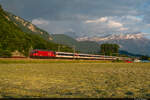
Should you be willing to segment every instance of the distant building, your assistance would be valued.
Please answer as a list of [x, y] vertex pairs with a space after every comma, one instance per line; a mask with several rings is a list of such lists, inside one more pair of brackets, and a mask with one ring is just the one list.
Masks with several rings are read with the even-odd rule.
[[25, 57], [23, 54], [16, 50], [16, 52], [15, 50], [12, 54], [12, 57], [16, 58], [20, 57], [18, 58], [22, 57], [20, 58]]
[[135, 59], [134, 62], [141, 62], [141, 60], [137, 59]]

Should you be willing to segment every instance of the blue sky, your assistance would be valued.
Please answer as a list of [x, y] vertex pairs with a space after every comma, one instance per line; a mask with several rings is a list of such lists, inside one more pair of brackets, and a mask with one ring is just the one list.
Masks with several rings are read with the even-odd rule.
[[[0, 4], [2, 4], [4, 9], [6, 10], [24, 18], [29, 21], [38, 26], [44, 29], [50, 33], [62, 34], [65, 32], [71, 31], [75, 32], [80, 36], [89, 36], [87, 37], [96, 36], [100, 36], [104, 34], [109, 34], [128, 33], [143, 32], [149, 34], [150, 34], [150, 4], [150, 0], [0, 0]], [[149, 35], [146, 37], [150, 37]]]

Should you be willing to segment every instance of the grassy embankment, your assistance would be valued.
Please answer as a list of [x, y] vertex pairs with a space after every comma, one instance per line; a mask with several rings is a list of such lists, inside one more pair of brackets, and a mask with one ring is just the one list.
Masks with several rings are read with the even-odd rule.
[[150, 64], [148, 63], [142, 64], [144, 63], [135, 63], [131, 64], [121, 63], [79, 63], [72, 63], [74, 62], [67, 63], [67, 60], [64, 64], [64, 59], [63, 62], [57, 63], [60, 62], [56, 60], [56, 62], [50, 61], [50, 64], [46, 59], [44, 63], [42, 63], [38, 60], [36, 61], [40, 63], [35, 63], [35, 61], [30, 63], [27, 60], [27, 64], [26, 62], [18, 62], [6, 64], [2, 64], [2, 60], [0, 60], [1, 64], [0, 65], [0, 98], [8, 98], [13, 97], [17, 98], [46, 97], [69, 97], [69, 98], [73, 97], [78, 98], [78, 97], [85, 98], [90, 97], [88, 98], [95, 97], [110, 97], [114, 98], [119, 97], [131, 97], [146, 98], [150, 98]]
[[32, 64], [37, 63], [42, 63], [40, 64], [49, 63], [110, 63], [113, 61], [101, 60], [103, 61], [95, 60], [79, 60], [69, 59], [71, 60], [65, 59], [35, 59], [21, 58], [15, 58], [17, 59], [11, 58], [0, 58], [0, 64], [12, 64], [10, 63], [18, 64], [16, 63], [21, 64], [19, 63], [23, 64], [32, 63], [30, 64], [34, 63]]

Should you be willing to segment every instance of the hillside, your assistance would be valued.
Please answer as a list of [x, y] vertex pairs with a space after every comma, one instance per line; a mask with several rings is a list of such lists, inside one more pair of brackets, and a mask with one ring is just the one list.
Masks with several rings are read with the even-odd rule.
[[32, 34], [37, 34], [44, 38], [44, 39], [48, 40], [52, 40], [51, 35], [50, 37], [49, 33], [37, 27], [30, 22], [27, 21], [23, 19], [18, 16], [13, 15], [12, 13], [6, 12], [9, 20], [13, 21], [15, 25], [16, 25], [24, 32]]
[[71, 47], [74, 47], [75, 46], [76, 51], [83, 53], [95, 54], [99, 54], [100, 52], [100, 45], [98, 43], [90, 41], [83, 41], [79, 42], [76, 40], [66, 35], [62, 34], [53, 34], [51, 35], [53, 39], [53, 42], [61, 44], [67, 45]]
[[[12, 53], [17, 51], [21, 53], [26, 56], [28, 56], [30, 48], [31, 49], [48, 49], [56, 51], [58, 47], [58, 44], [56, 44], [52, 42], [50, 42], [44, 39], [41, 35], [37, 34], [32, 34], [27, 32], [21, 31], [23, 30], [14, 23], [16, 22], [14, 22], [9, 18], [8, 13], [7, 13], [3, 10], [1, 6], [0, 7], [0, 29], [1, 27], [0, 32], [0, 53], [1, 51], [0, 57], [11, 56]], [[68, 47], [66, 47], [66, 46], [61, 49], [64, 51], [72, 51], [72, 49]]]

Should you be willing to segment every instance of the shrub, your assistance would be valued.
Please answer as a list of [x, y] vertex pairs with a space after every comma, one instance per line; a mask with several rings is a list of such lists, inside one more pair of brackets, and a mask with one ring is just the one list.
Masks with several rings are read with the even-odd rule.
[[12, 56], [11, 51], [9, 50], [4, 50], [0, 49], [0, 57], [4, 58], [8, 58]]

